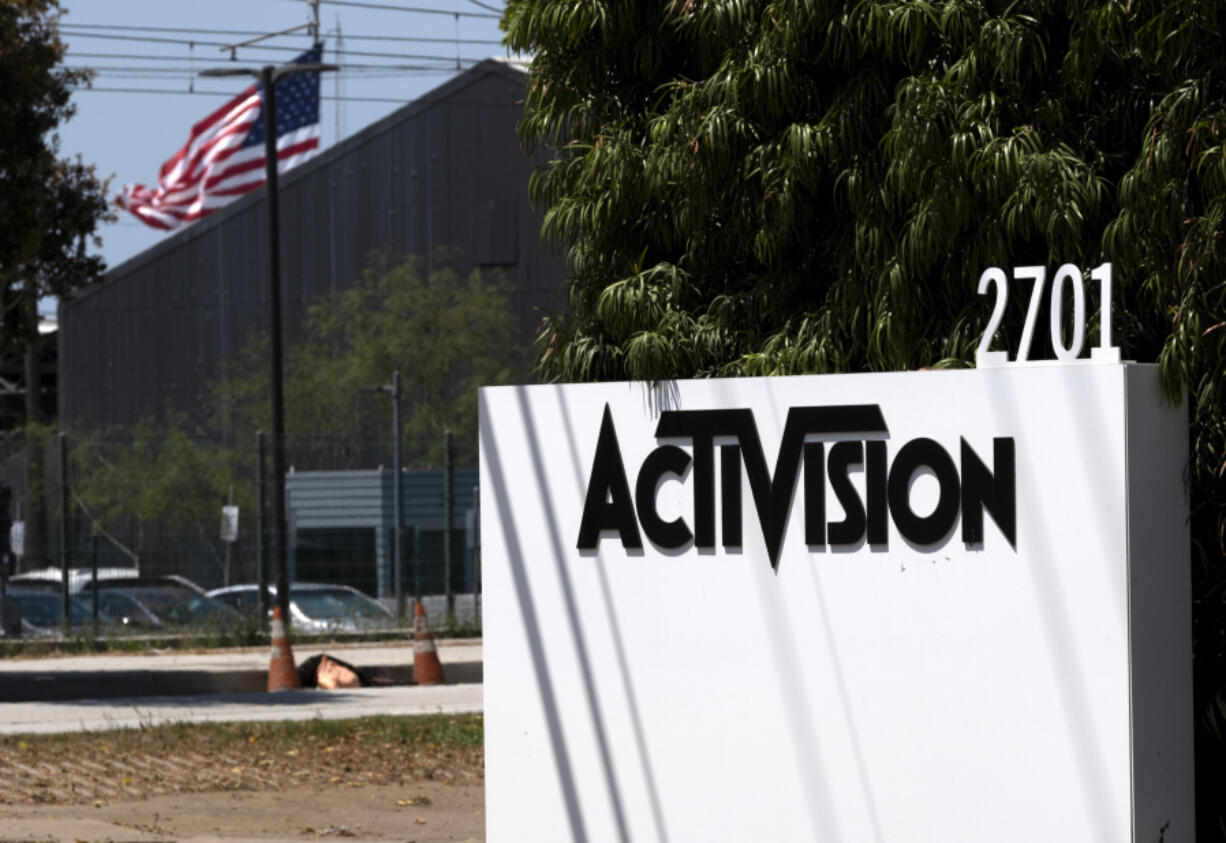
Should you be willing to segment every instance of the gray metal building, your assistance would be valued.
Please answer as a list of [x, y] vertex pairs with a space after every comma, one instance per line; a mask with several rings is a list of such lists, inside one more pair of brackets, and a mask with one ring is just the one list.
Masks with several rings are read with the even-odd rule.
[[[516, 134], [527, 74], [512, 63], [488, 59], [282, 177], [280, 190], [283, 303], [288, 341], [296, 337], [313, 296], [348, 286], [361, 272], [368, 255], [380, 249], [422, 255], [442, 246], [460, 250], [460, 271], [472, 266], [500, 268], [513, 287], [520, 342], [528, 344], [540, 318], [539, 307], [557, 308], [566, 263], [561, 255], [544, 251], [539, 243], [540, 215], [528, 204], [527, 187], [534, 161], [521, 151]], [[251, 331], [266, 329], [267, 212], [263, 187], [108, 272], [103, 282], [59, 307], [59, 415], [62, 426], [130, 425], [141, 417], [160, 413], [167, 403], [195, 416], [208, 388]]]
[[[291, 581], [342, 581], [382, 598], [394, 595], [393, 548], [394, 501], [393, 472], [383, 468], [377, 470], [302, 472], [290, 473], [286, 478], [286, 502], [291, 538], [288, 559]], [[403, 473], [403, 524], [402, 589], [410, 595], [420, 586], [425, 594], [444, 593], [442, 551], [444, 519], [443, 470], [417, 470]], [[453, 589], [470, 592], [476, 588], [474, 493], [479, 479], [476, 468], [456, 468], [453, 473], [451, 533]]]

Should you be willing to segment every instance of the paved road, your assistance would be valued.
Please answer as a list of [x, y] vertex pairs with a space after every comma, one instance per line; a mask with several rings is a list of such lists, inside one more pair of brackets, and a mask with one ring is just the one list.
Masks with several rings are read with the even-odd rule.
[[[438, 641], [440, 659], [453, 685], [429, 686], [401, 685], [332, 691], [308, 690], [268, 693], [173, 693], [115, 697], [115, 686], [164, 689], [183, 684], [182, 677], [216, 676], [216, 686], [224, 690], [228, 679], [256, 676], [256, 688], [263, 684], [268, 664], [268, 648], [208, 653], [179, 653], [88, 656], [0, 661], [0, 734], [72, 732], [155, 725], [176, 722], [223, 722], [354, 718], [379, 714], [408, 715], [483, 711], [482, 684], [471, 679], [480, 675], [482, 648], [480, 640]], [[373, 668], [412, 664], [411, 641], [390, 645], [295, 648], [299, 661], [323, 650], [360, 667]], [[5, 694], [6, 688], [29, 687], [33, 682], [74, 690], [73, 699]]]
[[57, 733], [141, 727], [178, 722], [228, 722], [355, 718], [379, 714], [400, 715], [479, 712], [483, 710], [483, 686], [479, 684], [364, 688], [341, 691], [302, 690], [273, 693], [228, 694], [20, 703], [0, 703], [0, 734]]
[[[199, 653], [176, 651], [133, 654], [117, 653], [64, 657], [0, 659], [0, 682], [9, 674], [33, 671], [52, 673], [90, 673], [185, 670], [235, 672], [251, 669], [268, 670], [269, 648], [264, 646]], [[361, 667], [394, 664], [411, 665], [413, 661], [412, 640], [400, 642], [381, 642], [370, 644], [293, 644], [293, 652], [298, 661], [320, 652], [327, 652]], [[482, 646], [479, 639], [435, 639], [440, 658], [444, 665], [455, 662], [480, 662], [482, 655]]]

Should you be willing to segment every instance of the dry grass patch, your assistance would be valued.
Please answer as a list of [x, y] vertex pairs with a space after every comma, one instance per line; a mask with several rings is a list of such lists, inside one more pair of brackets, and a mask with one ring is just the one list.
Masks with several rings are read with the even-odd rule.
[[459, 784], [480, 784], [483, 780], [483, 717], [479, 715], [391, 717], [295, 722], [212, 724], [176, 724], [140, 729], [58, 735], [0, 736], [0, 804], [82, 804], [137, 799], [172, 793], [281, 790], [309, 785], [358, 789], [373, 785], [400, 785], [426, 779]]

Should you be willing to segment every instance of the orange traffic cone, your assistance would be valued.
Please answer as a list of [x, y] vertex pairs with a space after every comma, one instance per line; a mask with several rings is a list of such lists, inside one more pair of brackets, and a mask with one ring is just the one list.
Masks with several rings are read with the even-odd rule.
[[273, 611], [271, 635], [271, 645], [268, 692], [301, 688], [301, 683], [286, 633], [280, 606], [276, 606]]
[[414, 658], [414, 682], [419, 685], [427, 685], [440, 684], [444, 682], [443, 671], [437, 653], [434, 641], [427, 624], [425, 612], [420, 600], [415, 603]]

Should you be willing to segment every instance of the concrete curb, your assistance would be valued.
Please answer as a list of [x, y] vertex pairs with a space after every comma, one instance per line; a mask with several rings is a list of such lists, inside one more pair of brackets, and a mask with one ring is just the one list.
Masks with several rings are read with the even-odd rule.
[[[28, 702], [256, 693], [266, 691], [268, 678], [268, 652], [262, 648], [254, 651], [193, 654], [152, 654], [118, 657], [101, 656], [0, 662], [0, 702]], [[411, 642], [406, 646], [392, 648], [310, 647], [297, 654], [300, 662], [319, 652], [326, 652], [359, 667], [373, 679], [376, 687], [413, 684], [413, 654]], [[469, 641], [438, 648], [448, 685], [481, 683], [483, 678], [482, 646]]]

